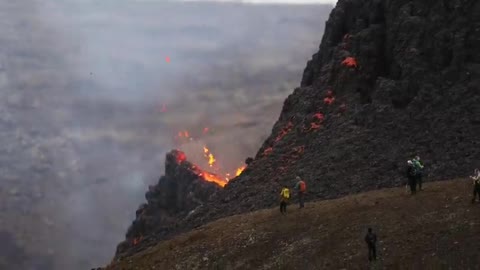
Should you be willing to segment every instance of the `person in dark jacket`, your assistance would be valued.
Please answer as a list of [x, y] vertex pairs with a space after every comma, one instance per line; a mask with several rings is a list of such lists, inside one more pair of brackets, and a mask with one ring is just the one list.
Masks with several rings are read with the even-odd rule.
[[407, 174], [408, 184], [410, 187], [411, 194], [416, 194], [416, 174], [414, 165], [412, 161], [408, 159], [407, 164]]
[[368, 228], [368, 231], [365, 237], [365, 242], [367, 243], [368, 251], [368, 258], [370, 262], [372, 261], [376, 261], [376, 246], [377, 238], [376, 234], [372, 232], [372, 228]]
[[422, 181], [424, 165], [422, 163], [419, 156], [416, 156], [412, 161], [413, 165], [415, 169], [416, 184], [418, 185], [418, 188], [421, 192], [422, 188], [422, 184], [423, 180]]
[[473, 194], [472, 203], [475, 203], [475, 201], [478, 193], [479, 201], [480, 199], [480, 173], [479, 169], [475, 169], [474, 172], [475, 173], [471, 176], [470, 177], [473, 181]]

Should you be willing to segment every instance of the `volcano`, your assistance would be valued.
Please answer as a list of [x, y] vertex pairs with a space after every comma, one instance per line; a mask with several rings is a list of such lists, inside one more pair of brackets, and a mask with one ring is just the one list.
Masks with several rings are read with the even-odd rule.
[[[162, 185], [185, 184], [202, 187], [198, 194], [203, 194], [197, 208], [183, 206], [185, 192], [170, 193], [165, 190], [186, 190], [182, 188], [166, 188], [157, 199], [172, 202], [173, 206], [165, 216], [149, 216], [151, 220], [167, 219], [172, 216], [178, 217], [167, 227], [148, 226], [147, 239], [152, 243], [219, 218], [269, 207], [276, 204], [279, 191], [282, 186], [293, 186], [296, 174], [306, 181], [308, 188], [307, 201], [333, 198], [380, 188], [397, 186], [405, 184], [404, 169], [407, 159], [419, 154], [426, 166], [426, 181], [436, 181], [466, 176], [476, 167], [480, 166], [479, 136], [480, 132], [480, 2], [475, 0], [454, 1], [420, 0], [381, 1], [377, 0], [340, 0], [330, 15], [319, 50], [306, 65], [300, 85], [285, 101], [279, 119], [272, 128], [272, 132], [242, 174], [228, 182], [223, 189], [204, 180], [182, 164], [167, 168], [168, 181], [162, 181]], [[135, 246], [121, 243], [114, 260], [120, 260], [126, 255], [136, 251], [142, 243]], [[167, 163], [173, 164], [175, 154], [167, 157]], [[130, 229], [126, 239], [133, 235]]]

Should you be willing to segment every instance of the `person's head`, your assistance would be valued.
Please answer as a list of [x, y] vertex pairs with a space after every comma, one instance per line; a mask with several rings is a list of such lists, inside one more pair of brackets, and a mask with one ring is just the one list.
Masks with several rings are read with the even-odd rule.
[[302, 181], [301, 180], [300, 176], [296, 176], [296, 180], [298, 181]]
[[475, 170], [474, 168], [474, 174], [479, 174], [480, 172], [480, 171], [477, 167]]
[[419, 161], [420, 159], [421, 158], [417, 155], [416, 157], [415, 155], [415, 160]]
[[368, 228], [368, 232], [371, 233], [372, 232], [372, 228]]

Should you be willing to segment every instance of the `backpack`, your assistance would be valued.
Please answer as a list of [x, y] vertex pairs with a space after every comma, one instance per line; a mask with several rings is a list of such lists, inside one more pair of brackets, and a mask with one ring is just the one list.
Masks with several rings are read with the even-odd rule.
[[289, 189], [288, 188], [284, 188], [282, 191], [282, 197], [285, 199], [289, 199], [290, 195], [289, 193]]
[[304, 181], [300, 181], [300, 191], [302, 192], [306, 192], [306, 185]]

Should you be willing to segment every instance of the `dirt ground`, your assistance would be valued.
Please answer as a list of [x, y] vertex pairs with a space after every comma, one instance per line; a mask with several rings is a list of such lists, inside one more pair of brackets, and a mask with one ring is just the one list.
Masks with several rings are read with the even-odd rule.
[[[268, 209], [218, 220], [170, 240], [162, 242], [150, 249], [108, 266], [107, 270], [146, 269], [325, 269], [479, 269], [480, 231], [480, 203], [471, 204], [472, 188], [471, 181], [464, 179], [458, 179], [453, 181], [429, 183], [424, 186], [424, 190], [413, 196], [407, 194], [405, 188], [385, 189], [337, 199], [307, 204], [305, 208], [300, 210], [297, 205], [289, 205], [287, 215], [282, 216], [278, 209]], [[378, 262], [369, 265], [364, 236], [368, 227], [372, 227], [378, 237]]]

